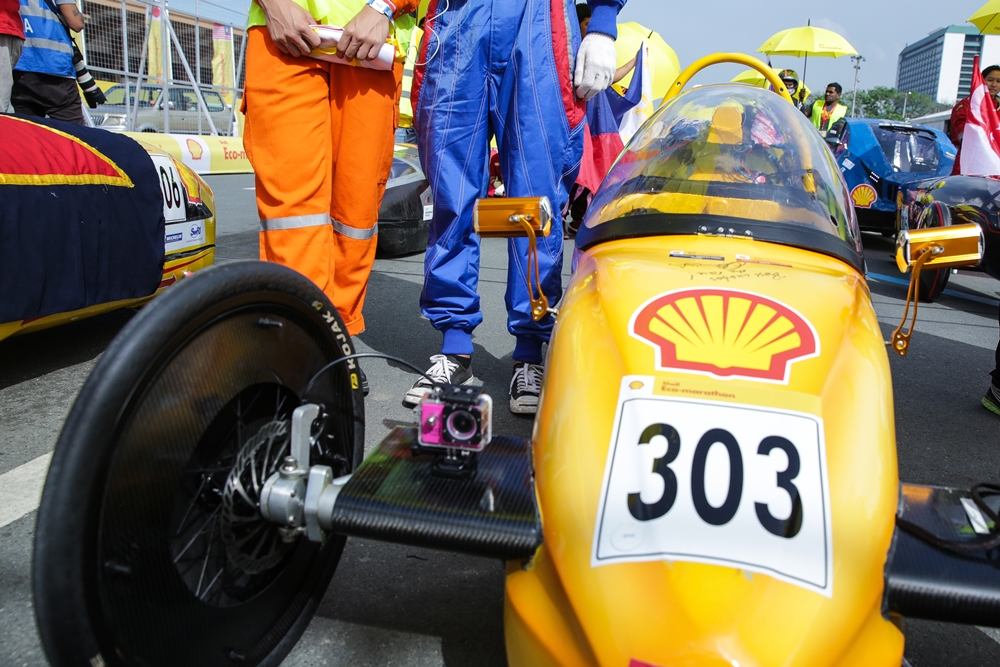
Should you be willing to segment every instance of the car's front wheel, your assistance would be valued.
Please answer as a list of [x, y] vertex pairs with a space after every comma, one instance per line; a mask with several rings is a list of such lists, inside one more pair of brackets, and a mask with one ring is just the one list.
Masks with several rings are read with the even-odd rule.
[[304, 631], [337, 566], [346, 538], [335, 535], [321, 545], [264, 520], [258, 508], [262, 486], [289, 452], [292, 411], [302, 403], [320, 404], [324, 415], [313, 440], [310, 462], [330, 466], [336, 476], [350, 473], [363, 454], [363, 397], [344, 362], [317, 376], [322, 369], [351, 352], [350, 339], [331, 302], [306, 278], [277, 264], [242, 262], [213, 267], [182, 281], [136, 316], [105, 352], [77, 398], [56, 446], [37, 518], [33, 574], [36, 614], [41, 640], [52, 666], [86, 665], [169, 667], [187, 666], [278, 665]]

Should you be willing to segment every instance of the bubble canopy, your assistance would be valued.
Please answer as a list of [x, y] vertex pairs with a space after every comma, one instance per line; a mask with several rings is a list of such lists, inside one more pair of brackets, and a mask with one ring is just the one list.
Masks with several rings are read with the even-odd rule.
[[691, 234], [713, 234], [744, 237], [800, 247], [838, 257], [862, 271], [860, 235], [847, 188], [832, 154], [807, 119], [794, 107], [772, 91], [743, 85], [721, 84], [686, 91], [660, 108], [630, 141], [595, 196], [576, 241], [581, 250], [605, 241], [640, 236]]

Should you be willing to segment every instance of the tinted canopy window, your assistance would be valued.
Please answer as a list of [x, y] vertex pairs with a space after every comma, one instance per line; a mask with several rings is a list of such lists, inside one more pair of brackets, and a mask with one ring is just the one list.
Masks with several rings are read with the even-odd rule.
[[925, 130], [888, 125], [879, 125], [872, 128], [877, 141], [889, 163], [895, 172], [925, 173], [936, 173], [940, 164], [940, 158], [937, 141], [933, 134]]
[[[692, 89], [659, 109], [630, 142], [595, 197], [577, 243], [585, 247], [601, 236], [600, 227], [614, 223], [617, 237], [627, 236], [629, 224], [642, 225], [642, 235], [689, 233], [691, 220], [701, 216], [715, 220], [733, 219], [743, 230], [752, 230], [754, 224], [797, 230], [796, 239], [806, 230], [834, 239], [821, 239], [821, 245], [843, 241], [855, 253], [860, 252], [859, 234], [845, 183], [834, 159], [818, 133], [793, 106], [771, 91], [747, 86], [721, 85]], [[650, 232], [650, 216], [658, 215], [659, 227]]]

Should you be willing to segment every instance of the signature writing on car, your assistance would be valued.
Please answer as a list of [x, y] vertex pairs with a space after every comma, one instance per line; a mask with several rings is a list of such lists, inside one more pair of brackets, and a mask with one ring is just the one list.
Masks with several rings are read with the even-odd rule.
[[733, 261], [724, 263], [686, 262], [681, 265], [682, 269], [689, 272], [692, 280], [700, 279], [715, 283], [730, 283], [744, 279], [769, 279], [775, 281], [785, 280], [788, 276], [779, 270], [767, 269], [765, 264], [758, 264], [752, 261]]

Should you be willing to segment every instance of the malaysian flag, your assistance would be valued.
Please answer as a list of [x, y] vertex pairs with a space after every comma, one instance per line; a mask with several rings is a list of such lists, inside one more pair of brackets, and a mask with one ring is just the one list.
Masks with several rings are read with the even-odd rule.
[[217, 40], [232, 41], [232, 35], [231, 26], [219, 24], [214, 24], [212, 32], [212, 39]]

